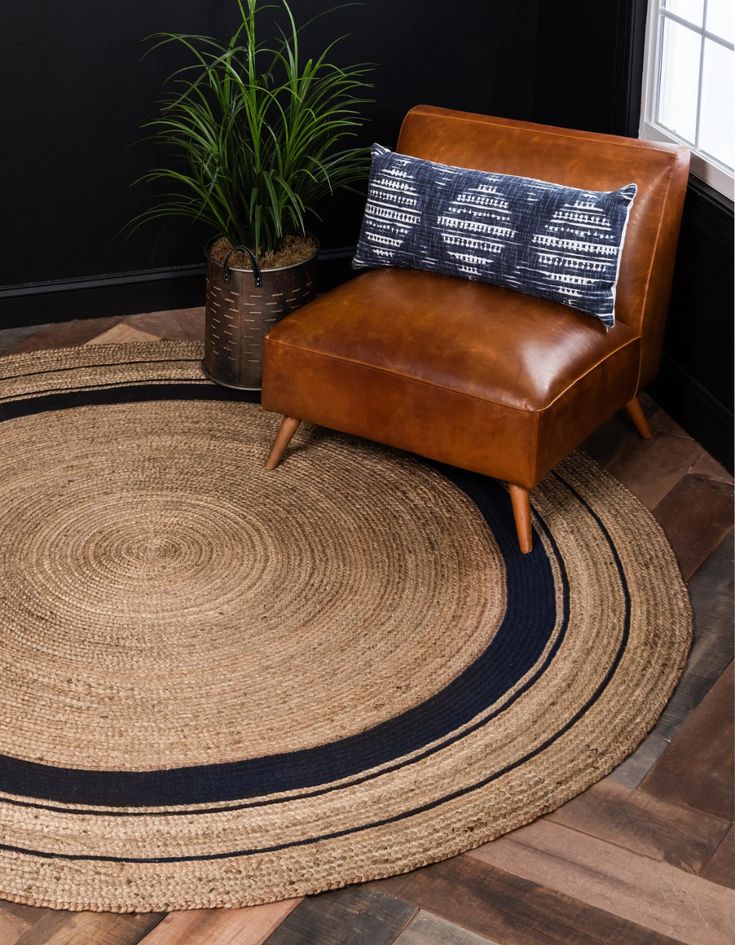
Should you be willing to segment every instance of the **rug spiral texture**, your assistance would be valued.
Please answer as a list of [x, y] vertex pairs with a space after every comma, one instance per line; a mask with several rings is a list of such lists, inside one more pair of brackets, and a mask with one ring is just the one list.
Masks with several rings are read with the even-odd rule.
[[69, 349], [0, 359], [0, 898], [59, 908], [126, 912], [250, 905], [400, 873], [472, 848], [555, 808], [597, 781], [632, 752], [657, 719], [679, 676], [689, 647], [691, 620], [688, 599], [670, 547], [651, 515], [617, 482], [582, 454], [567, 459], [534, 490], [534, 553], [518, 553], [507, 494], [499, 483], [324, 430], [302, 428], [277, 472], [262, 467], [279, 419], [203, 379], [197, 344], [168, 342]]

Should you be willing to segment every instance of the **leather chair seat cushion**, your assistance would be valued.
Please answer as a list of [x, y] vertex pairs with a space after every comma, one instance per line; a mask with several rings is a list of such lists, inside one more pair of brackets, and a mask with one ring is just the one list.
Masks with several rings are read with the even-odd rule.
[[522, 295], [511, 290], [432, 273], [398, 269], [382, 269], [366, 272], [281, 321], [266, 339], [263, 391], [264, 408], [364, 436], [529, 487], [583, 437], [636, 393], [641, 341], [631, 328], [620, 321], [608, 332], [599, 322], [553, 302]]
[[581, 376], [622, 349], [637, 344], [633, 330], [621, 323], [608, 332], [599, 324], [556, 303], [526, 296], [513, 291], [436, 274], [409, 270], [389, 269], [367, 272], [290, 316], [272, 331], [269, 341], [364, 365], [517, 409], [531, 411], [544, 410]]

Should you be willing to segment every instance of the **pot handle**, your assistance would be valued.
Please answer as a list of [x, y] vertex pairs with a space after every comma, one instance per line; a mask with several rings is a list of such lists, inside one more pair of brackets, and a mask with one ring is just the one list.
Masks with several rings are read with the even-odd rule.
[[226, 283], [230, 281], [231, 274], [231, 270], [228, 265], [231, 256], [238, 250], [244, 252], [249, 258], [251, 262], [256, 287], [262, 287], [262, 275], [255, 256], [253, 252], [246, 246], [242, 244], [238, 244], [232, 248], [226, 257], [223, 264], [224, 276], [224, 280]]

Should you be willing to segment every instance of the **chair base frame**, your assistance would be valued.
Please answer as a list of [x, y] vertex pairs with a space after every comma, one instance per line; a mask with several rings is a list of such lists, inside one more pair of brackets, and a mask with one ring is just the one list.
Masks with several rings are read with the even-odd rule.
[[654, 436], [644, 412], [638, 396], [635, 396], [632, 400], [627, 403], [625, 408], [628, 415], [642, 439], [649, 440]]
[[266, 462], [266, 469], [271, 472], [278, 467], [291, 440], [301, 424], [301, 420], [292, 417], [284, 416], [282, 420], [272, 446], [270, 453]]
[[[533, 549], [530, 489], [511, 483], [507, 483], [511, 501], [519, 548], [523, 554], [530, 553]], [[288, 416], [284, 416], [279, 427], [266, 463], [266, 469], [270, 471], [275, 470], [280, 463], [291, 440], [301, 424], [301, 420]], [[625, 405], [626, 410], [641, 438], [649, 440], [653, 435], [637, 395]]]

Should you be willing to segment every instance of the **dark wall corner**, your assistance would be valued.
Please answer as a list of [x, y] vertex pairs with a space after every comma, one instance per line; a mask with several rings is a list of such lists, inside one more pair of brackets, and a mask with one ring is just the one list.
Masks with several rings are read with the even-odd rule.
[[653, 395], [687, 431], [705, 446], [730, 471], [733, 467], [733, 317], [735, 302], [733, 290], [734, 277], [733, 204], [692, 176], [688, 188], [679, 243], [661, 370], [652, 391]]
[[[181, 64], [168, 54], [143, 57], [145, 36], [162, 29], [228, 36], [236, 9], [234, 0], [158, 0], [154, 5], [140, 0], [79, 0], [74, 4], [50, 5], [42, 0], [8, 5], [0, 35], [0, 86], [3, 90], [3, 225], [0, 235], [0, 326], [200, 305], [204, 290], [194, 274], [202, 262], [202, 247], [210, 233], [185, 223], [168, 226], [161, 234], [155, 227], [144, 227], [127, 240], [118, 235], [121, 227], [147, 205], [152, 193], [129, 183], [162, 160], [152, 144], [142, 141], [141, 123], [152, 116], [164, 76]], [[375, 63], [373, 103], [365, 109], [369, 120], [359, 140], [366, 145], [375, 140], [394, 146], [404, 112], [419, 101], [467, 110], [530, 118], [533, 106], [537, 0], [455, 0], [450, 10], [440, 0], [365, 0], [318, 19], [303, 35], [303, 55], [321, 51], [335, 36], [350, 34], [334, 53], [339, 61]], [[326, 287], [349, 274], [349, 266], [334, 260], [356, 241], [364, 199], [342, 193], [321, 210], [324, 222], [314, 221], [313, 228], [324, 249], [322, 280]], [[303, 0], [295, 7], [300, 23], [325, 10], [322, 0]], [[30, 60], [33, 64], [33, 81], [20, 82]]]
[[[693, 176], [689, 185], [683, 218], [661, 369], [651, 392], [683, 427], [731, 470], [733, 462], [733, 205]], [[647, 0], [600, 0], [594, 4], [581, 0], [544, 0], [539, 7], [534, 119], [544, 123], [637, 137], [639, 129]]]
[[637, 136], [647, 0], [599, 0], [593, 4], [585, 0], [541, 0], [538, 9], [536, 64], [534, 84], [534, 120], [544, 123], [599, 132]]

